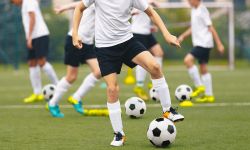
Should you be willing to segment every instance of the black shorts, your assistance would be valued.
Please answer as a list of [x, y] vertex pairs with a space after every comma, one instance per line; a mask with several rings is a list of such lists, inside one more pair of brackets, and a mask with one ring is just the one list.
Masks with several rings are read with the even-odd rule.
[[134, 32], [133, 36], [134, 34], [135, 39], [141, 43], [145, 46], [147, 50], [150, 50], [154, 45], [158, 44], [158, 43], [153, 35], [153, 34], [146, 35], [140, 34], [135, 34]]
[[197, 59], [198, 59], [199, 64], [207, 64], [209, 61], [209, 57], [211, 49], [212, 48], [204, 48], [199, 46], [195, 46], [197, 47], [194, 47], [190, 53], [191, 54]]
[[49, 46], [49, 36], [41, 36], [43, 37], [36, 38], [32, 40], [32, 49], [29, 49], [28, 47], [28, 54], [27, 58], [28, 60], [41, 58], [46, 57], [48, 56]]
[[134, 37], [129, 40], [125, 42], [114, 46], [108, 47], [96, 48], [96, 52], [102, 76], [105, 76], [114, 73], [120, 74], [122, 66], [123, 63], [130, 67], [130, 68], [134, 68], [136, 65], [133, 61], [132, 63], [132, 59], [140, 53], [146, 50], [146, 48], [139, 42], [138, 42]]
[[82, 49], [78, 49], [75, 47], [74, 46], [72, 42], [72, 37], [67, 35], [65, 45], [65, 50], [64, 63], [65, 65], [69, 65], [73, 67], [79, 67], [79, 65], [84, 63], [87, 61], [85, 60], [96, 58], [96, 54], [95, 52], [94, 45], [83, 44], [83, 48]]

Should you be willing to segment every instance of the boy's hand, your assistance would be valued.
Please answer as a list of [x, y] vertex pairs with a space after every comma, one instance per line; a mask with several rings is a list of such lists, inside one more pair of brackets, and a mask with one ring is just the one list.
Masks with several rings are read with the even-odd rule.
[[76, 48], [81, 49], [83, 47], [81, 39], [78, 35], [74, 35], [76, 36], [72, 36], [72, 40], [73, 44]]
[[166, 40], [170, 45], [175, 46], [178, 48], [182, 47], [180, 46], [180, 42], [178, 40], [176, 36], [172, 35], [170, 35]]
[[28, 49], [32, 49], [32, 39], [33, 38], [29, 37], [26, 42], [28, 42], [26, 44]]
[[179, 36], [178, 39], [178, 40], [181, 44], [184, 40], [184, 37], [183, 36]]
[[218, 43], [217, 48], [220, 53], [220, 54], [224, 54], [225, 49], [223, 44], [219, 44]]

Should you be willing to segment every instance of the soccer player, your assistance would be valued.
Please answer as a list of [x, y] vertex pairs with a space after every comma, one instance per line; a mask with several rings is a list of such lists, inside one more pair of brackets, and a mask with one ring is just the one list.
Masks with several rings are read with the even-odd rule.
[[[154, 25], [153, 26], [150, 19], [144, 11], [135, 10], [132, 14], [132, 23], [131, 25], [133, 34], [136, 40], [140, 42], [144, 45], [146, 49], [148, 49], [155, 58], [158, 63], [162, 66], [163, 56], [164, 56], [164, 52], [160, 45], [157, 41], [152, 33], [152, 32], [156, 32], [158, 28]], [[144, 82], [146, 78], [146, 70], [142, 67], [138, 65], [136, 68], [136, 85], [134, 89], [134, 91], [137, 95], [138, 96], [144, 100], [149, 100], [148, 96], [144, 90]], [[157, 1], [153, 0], [148, 0], [149, 4], [156, 7], [159, 7], [159, 3]]]
[[[207, 66], [209, 59], [209, 55], [211, 50], [214, 46], [213, 40], [214, 38], [218, 50], [222, 55], [224, 51], [224, 47], [214, 27], [213, 27], [209, 12], [205, 6], [204, 6], [200, 0], [189, 0], [190, 5], [192, 6], [191, 19], [191, 27], [184, 32], [184, 33], [179, 36], [178, 40], [181, 42], [190, 35], [192, 35], [192, 42], [194, 47], [191, 52], [186, 55], [184, 59], [185, 64], [188, 69], [188, 72], [195, 85], [196, 89], [191, 96], [196, 97], [206, 92], [204, 96], [195, 100], [198, 102], [214, 102], [215, 100], [212, 89], [212, 79], [211, 75], [208, 71]], [[197, 67], [194, 62], [196, 58], [200, 65], [201, 77]]]
[[26, 43], [28, 51], [28, 62], [30, 75], [30, 79], [32, 86], [33, 90], [33, 94], [30, 96], [24, 99], [24, 103], [29, 103], [38, 101], [42, 101], [44, 99], [42, 93], [41, 95], [42, 90], [42, 86], [40, 72], [40, 68], [42, 69], [49, 78], [51, 82], [52, 83], [56, 85], [58, 81], [57, 75], [56, 74], [52, 66], [47, 60], [46, 58], [48, 54], [49, 48], [49, 31], [44, 20], [40, 10], [38, 1], [36, 0], [11, 0], [12, 3], [18, 6], [21, 6], [22, 19], [26, 37]]
[[[94, 4], [85, 11], [81, 20], [80, 27], [78, 31], [83, 43], [83, 47], [80, 50], [73, 46], [72, 41], [72, 29], [68, 34], [66, 38], [65, 49], [65, 57], [64, 62], [67, 67], [67, 71], [66, 76], [61, 79], [57, 85], [53, 98], [49, 101], [48, 105], [50, 112], [53, 117], [64, 117], [64, 114], [60, 112], [58, 104], [62, 97], [64, 93], [66, 93], [73, 83], [77, 78], [79, 65], [85, 63], [90, 67], [91, 73], [86, 77], [81, 85], [76, 92], [72, 96], [68, 98], [68, 102], [71, 103], [76, 111], [81, 114], [85, 114], [83, 109], [81, 100], [86, 93], [92, 88], [101, 77], [101, 75], [96, 56], [94, 48], [94, 39], [95, 17], [95, 9]], [[76, 2], [57, 8], [56, 11], [58, 13], [64, 12], [63, 11], [75, 8], [79, 2]]]
[[153, 85], [158, 92], [162, 106], [163, 116], [175, 122], [184, 120], [184, 117], [171, 107], [171, 100], [168, 86], [160, 66], [150, 52], [141, 44], [133, 37], [129, 20], [131, 17], [131, 11], [133, 7], [139, 10], [144, 11], [159, 28], [162, 32], [165, 40], [170, 44], [180, 47], [179, 43], [176, 37], [170, 34], [160, 17], [148, 3], [146, 0], [84, 0], [76, 7], [73, 22], [73, 44], [80, 49], [85, 46], [81, 44], [83, 39], [78, 36], [78, 30], [82, 12], [84, 11], [93, 4], [95, 4], [96, 13], [95, 18], [96, 22], [95, 27], [95, 44], [97, 57], [102, 75], [107, 85], [107, 104], [110, 119], [115, 135], [114, 139], [111, 143], [112, 146], [121, 146], [124, 144], [125, 136], [122, 123], [121, 114], [121, 109], [119, 99], [119, 87], [117, 79], [118, 74], [120, 74], [121, 68], [123, 63], [133, 68], [137, 64], [141, 66], [149, 72], [151, 76]]

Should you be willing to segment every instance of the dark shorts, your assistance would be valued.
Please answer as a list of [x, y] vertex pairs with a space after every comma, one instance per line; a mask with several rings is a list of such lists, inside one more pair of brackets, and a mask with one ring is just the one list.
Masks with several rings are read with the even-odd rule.
[[79, 67], [79, 65], [84, 63], [87, 61], [85, 60], [96, 58], [96, 54], [95, 52], [94, 45], [83, 44], [83, 48], [82, 49], [78, 49], [75, 47], [74, 46], [72, 42], [72, 37], [67, 35], [65, 45], [65, 49], [64, 64], [69, 65], [73, 67]]
[[134, 37], [129, 40], [125, 42], [114, 46], [108, 47], [96, 48], [96, 52], [102, 76], [105, 76], [114, 73], [120, 74], [122, 66], [123, 63], [130, 67], [130, 68], [134, 68], [136, 65], [133, 61], [132, 63], [132, 59], [140, 53], [146, 50], [146, 48], [139, 42], [138, 42]]
[[193, 48], [190, 53], [191, 54], [197, 59], [198, 59], [199, 64], [207, 64], [209, 61], [209, 57], [211, 49], [212, 48], [205, 48], [197, 46]]
[[140, 34], [133, 34], [136, 40], [143, 44], [145, 46], [147, 50], [150, 50], [154, 45], [158, 44], [158, 43], [153, 35], [153, 34], [146, 35]]
[[32, 49], [28, 49], [28, 54], [27, 58], [28, 60], [41, 58], [46, 57], [48, 56], [49, 46], [49, 36], [41, 36], [43, 37], [36, 38], [32, 40], [32, 47], [33, 47]]

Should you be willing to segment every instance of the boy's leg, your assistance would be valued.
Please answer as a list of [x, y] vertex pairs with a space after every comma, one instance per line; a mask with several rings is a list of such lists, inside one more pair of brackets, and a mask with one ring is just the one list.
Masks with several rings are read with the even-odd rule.
[[49, 102], [49, 108], [52, 116], [55, 117], [63, 117], [63, 113], [62, 115], [59, 110], [58, 104], [62, 97], [68, 90], [71, 86], [72, 83], [76, 80], [78, 72], [78, 67], [73, 67], [68, 65], [67, 68], [67, 72], [66, 76], [61, 79], [56, 86], [56, 89], [53, 97]]
[[199, 71], [197, 67], [194, 63], [194, 59], [195, 59], [193, 55], [189, 53], [189, 55], [188, 53], [184, 59], [184, 62], [187, 68], [188, 68], [188, 72], [196, 88], [196, 90], [192, 93], [191, 97], [195, 97], [204, 92], [205, 90], [205, 89], [202, 83]]
[[53, 70], [53, 66], [47, 61], [45, 57], [40, 58], [38, 59], [38, 63], [39, 65], [48, 77], [50, 80], [52, 84], [56, 85], [58, 82], [58, 78], [54, 69]]
[[115, 136], [114, 140], [111, 143], [112, 146], [122, 146], [123, 144], [125, 139], [123, 129], [121, 114], [121, 109], [119, 99], [119, 87], [117, 81], [117, 75], [116, 73], [112, 73], [103, 77], [107, 85], [107, 100], [108, 98], [107, 106], [109, 111], [109, 115], [113, 130], [114, 130]]
[[138, 97], [139, 97], [144, 100], [148, 100], [149, 99], [147, 94], [146, 93], [144, 89], [144, 84], [146, 77], [147, 73], [145, 69], [138, 65], [137, 67], [136, 65], [136, 86], [134, 87], [134, 91]]
[[184, 117], [176, 112], [171, 106], [171, 101], [169, 89], [164, 76], [161, 70], [161, 68], [160, 66], [154, 58], [151, 53], [147, 51], [144, 51], [134, 57], [132, 61], [137, 64], [141, 66], [147, 70], [150, 74], [152, 79], [153, 86], [156, 90], [158, 92], [160, 101], [162, 106], [162, 109], [164, 113], [164, 117], [166, 117], [170, 119], [175, 122], [177, 121], [181, 121], [185, 118]]

